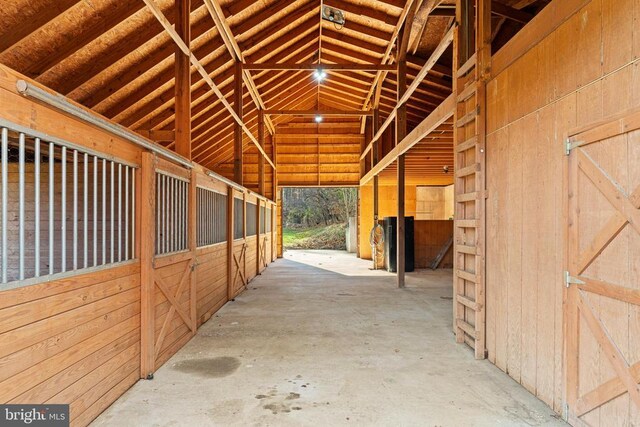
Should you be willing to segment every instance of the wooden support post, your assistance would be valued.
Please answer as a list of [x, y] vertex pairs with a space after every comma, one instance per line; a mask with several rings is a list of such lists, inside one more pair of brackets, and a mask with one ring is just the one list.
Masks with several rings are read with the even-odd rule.
[[[265, 163], [263, 156], [258, 156], [258, 193], [263, 196], [265, 196], [265, 179], [264, 175]], [[259, 145], [264, 148], [265, 144], [265, 130], [264, 115], [263, 110], [258, 110], [258, 137]]]
[[283, 233], [282, 216], [283, 206], [282, 208], [283, 198], [283, 189], [279, 188], [277, 192], [277, 207], [276, 211], [277, 219], [278, 251], [278, 255], [277, 253], [278, 258], [282, 258], [284, 249], [283, 246]]
[[[397, 282], [399, 288], [404, 288], [405, 284], [405, 255], [406, 257], [405, 245], [405, 155], [401, 154], [397, 160], [397, 248]], [[403, 140], [407, 133], [407, 113], [406, 103], [398, 106], [396, 120], [396, 144]], [[403, 97], [407, 87], [406, 80], [406, 59], [402, 58], [398, 63], [397, 84], [397, 96], [399, 101]]]
[[[247, 195], [246, 190], [243, 195], [243, 202], [242, 206], [243, 208], [242, 222], [243, 236], [243, 246], [246, 251], [247, 243], [246, 245], [247, 233], [247, 229], [246, 225], [247, 223], [246, 219], [247, 209]], [[242, 258], [242, 262], [243, 274], [245, 278], [247, 277], [246, 272], [247, 272], [246, 263], [246, 252]], [[243, 280], [243, 285], [249, 282], [247, 279], [245, 283]]]
[[[276, 136], [274, 133], [271, 137], [271, 147], [272, 151], [271, 153], [273, 162], [276, 166], [276, 168], [272, 168], [272, 188], [271, 199], [275, 202], [277, 198], [277, 159]], [[276, 211], [275, 208], [271, 215], [276, 216]]]
[[261, 199], [256, 199], [256, 237], [257, 235], [256, 244], [256, 274], [261, 274], [261, 257], [260, 255], [261, 251], [261, 234], [260, 230], [261, 220], [261, 207], [262, 203]]
[[188, 228], [189, 249], [192, 255], [190, 282], [190, 314], [193, 327], [191, 328], [192, 332], [192, 336], [196, 334], [197, 328], [197, 280], [196, 276], [197, 272], [197, 261], [196, 257], [197, 243], [197, 230], [196, 226], [197, 216], [196, 206], [197, 194], [197, 184], [196, 173], [193, 168], [191, 171], [191, 179], [189, 184], [188, 205], [187, 203], [188, 213]]
[[[235, 123], [234, 128], [234, 181], [243, 186], [243, 130], [239, 123]], [[243, 117], [243, 96], [242, 63], [236, 62], [235, 67], [234, 84], [235, 82], [234, 95], [234, 112], [240, 117], [241, 121]]]
[[153, 263], [155, 252], [155, 193], [155, 158], [153, 154], [143, 151], [141, 160], [140, 187], [140, 227], [141, 232], [140, 247], [141, 281], [141, 365], [140, 378], [152, 379], [155, 368], [155, 292]]
[[[188, 159], [191, 159], [191, 80], [190, 57], [183, 52], [177, 45], [175, 51], [175, 149], [177, 153]], [[175, 0], [176, 12], [175, 29], [182, 41], [188, 46], [190, 45], [190, 10], [191, 0]]]
[[[378, 221], [379, 211], [379, 184], [378, 177], [376, 174], [373, 179], [373, 209], [374, 225], [376, 225]], [[379, 160], [379, 149], [381, 141], [379, 140], [374, 143], [372, 150], [372, 162], [371, 169], [373, 169]], [[379, 110], [377, 107], [374, 111], [372, 122], [372, 130], [374, 136], [378, 131], [380, 123], [379, 114]]]
[[227, 198], [228, 202], [227, 211], [227, 277], [227, 300], [231, 300], [233, 297], [234, 276], [233, 265], [233, 257], [234, 253], [233, 249], [234, 243], [234, 188], [228, 185], [228, 194]]
[[[362, 151], [365, 149], [367, 142], [371, 140], [372, 136], [372, 128], [370, 120], [366, 118], [365, 122], [364, 133], [364, 137], [361, 143], [360, 151]], [[366, 175], [367, 171], [367, 165], [369, 158], [365, 157], [360, 160], [360, 169], [359, 178], [361, 179]]]

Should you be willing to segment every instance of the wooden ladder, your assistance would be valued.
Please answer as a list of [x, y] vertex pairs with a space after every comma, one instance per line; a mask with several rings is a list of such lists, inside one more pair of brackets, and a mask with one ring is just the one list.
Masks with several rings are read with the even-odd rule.
[[485, 299], [484, 276], [485, 229], [484, 225], [485, 187], [485, 108], [483, 104], [485, 97], [485, 86], [478, 74], [475, 54], [458, 68], [455, 77], [455, 88], [457, 107], [455, 113], [454, 131], [455, 187], [454, 258], [454, 325], [457, 343], [466, 343], [473, 348], [477, 359], [486, 358], [485, 343]]

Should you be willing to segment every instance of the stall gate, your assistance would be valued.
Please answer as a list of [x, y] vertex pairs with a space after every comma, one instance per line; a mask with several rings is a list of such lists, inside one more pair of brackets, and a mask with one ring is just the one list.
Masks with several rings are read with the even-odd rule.
[[589, 127], [571, 135], [567, 141], [568, 173], [567, 198], [568, 202], [567, 243], [567, 270], [565, 274], [565, 328], [566, 415], [573, 425], [601, 425], [599, 418], [608, 419], [609, 426], [634, 424], [626, 417], [640, 413], [640, 339], [640, 284], [638, 280], [640, 268], [640, 134], [640, 111]]
[[149, 230], [148, 235], [142, 237], [141, 261], [142, 265], [142, 367], [141, 376], [148, 377], [182, 347], [195, 333], [197, 328], [196, 313], [195, 278], [195, 209], [189, 209], [195, 202], [195, 183], [192, 182], [191, 171], [144, 152], [143, 157], [142, 207], [142, 230]]

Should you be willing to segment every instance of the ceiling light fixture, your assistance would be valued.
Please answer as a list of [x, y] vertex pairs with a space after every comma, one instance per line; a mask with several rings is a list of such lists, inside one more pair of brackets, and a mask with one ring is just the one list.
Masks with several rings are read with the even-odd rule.
[[320, 115], [316, 115], [315, 118], [315, 122], [317, 123], [321, 123], [323, 121], [323, 117]]
[[313, 73], [313, 77], [319, 82], [322, 82], [327, 76], [327, 72], [321, 68], [317, 68]]

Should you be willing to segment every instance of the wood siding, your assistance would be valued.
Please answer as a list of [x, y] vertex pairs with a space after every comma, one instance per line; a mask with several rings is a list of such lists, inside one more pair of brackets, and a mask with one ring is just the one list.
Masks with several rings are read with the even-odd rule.
[[[639, 43], [640, 31], [634, 21], [640, 12], [640, 3], [629, 0], [555, 1], [532, 21], [513, 42], [494, 55], [494, 64], [510, 63], [487, 84], [487, 191], [487, 343], [489, 359], [558, 412], [562, 409], [563, 384], [562, 351], [563, 347], [562, 298], [565, 243], [563, 234], [565, 139], [570, 129], [583, 126], [640, 105]], [[629, 407], [617, 402], [596, 410], [588, 419], [589, 425], [612, 425], [613, 421], [637, 417], [636, 411], [629, 415]], [[590, 375], [600, 378], [607, 375], [606, 368], [599, 367], [601, 362], [594, 360]], [[605, 323], [613, 321], [620, 313], [607, 312], [604, 306], [598, 313]], [[570, 16], [554, 16], [560, 7], [571, 12]], [[547, 28], [554, 22], [559, 23], [556, 29]], [[598, 381], [582, 377], [581, 381]]]
[[74, 426], [85, 426], [140, 378], [140, 269], [139, 262], [128, 265], [3, 292], [0, 301], [0, 403], [53, 403], [70, 404], [70, 415]]

